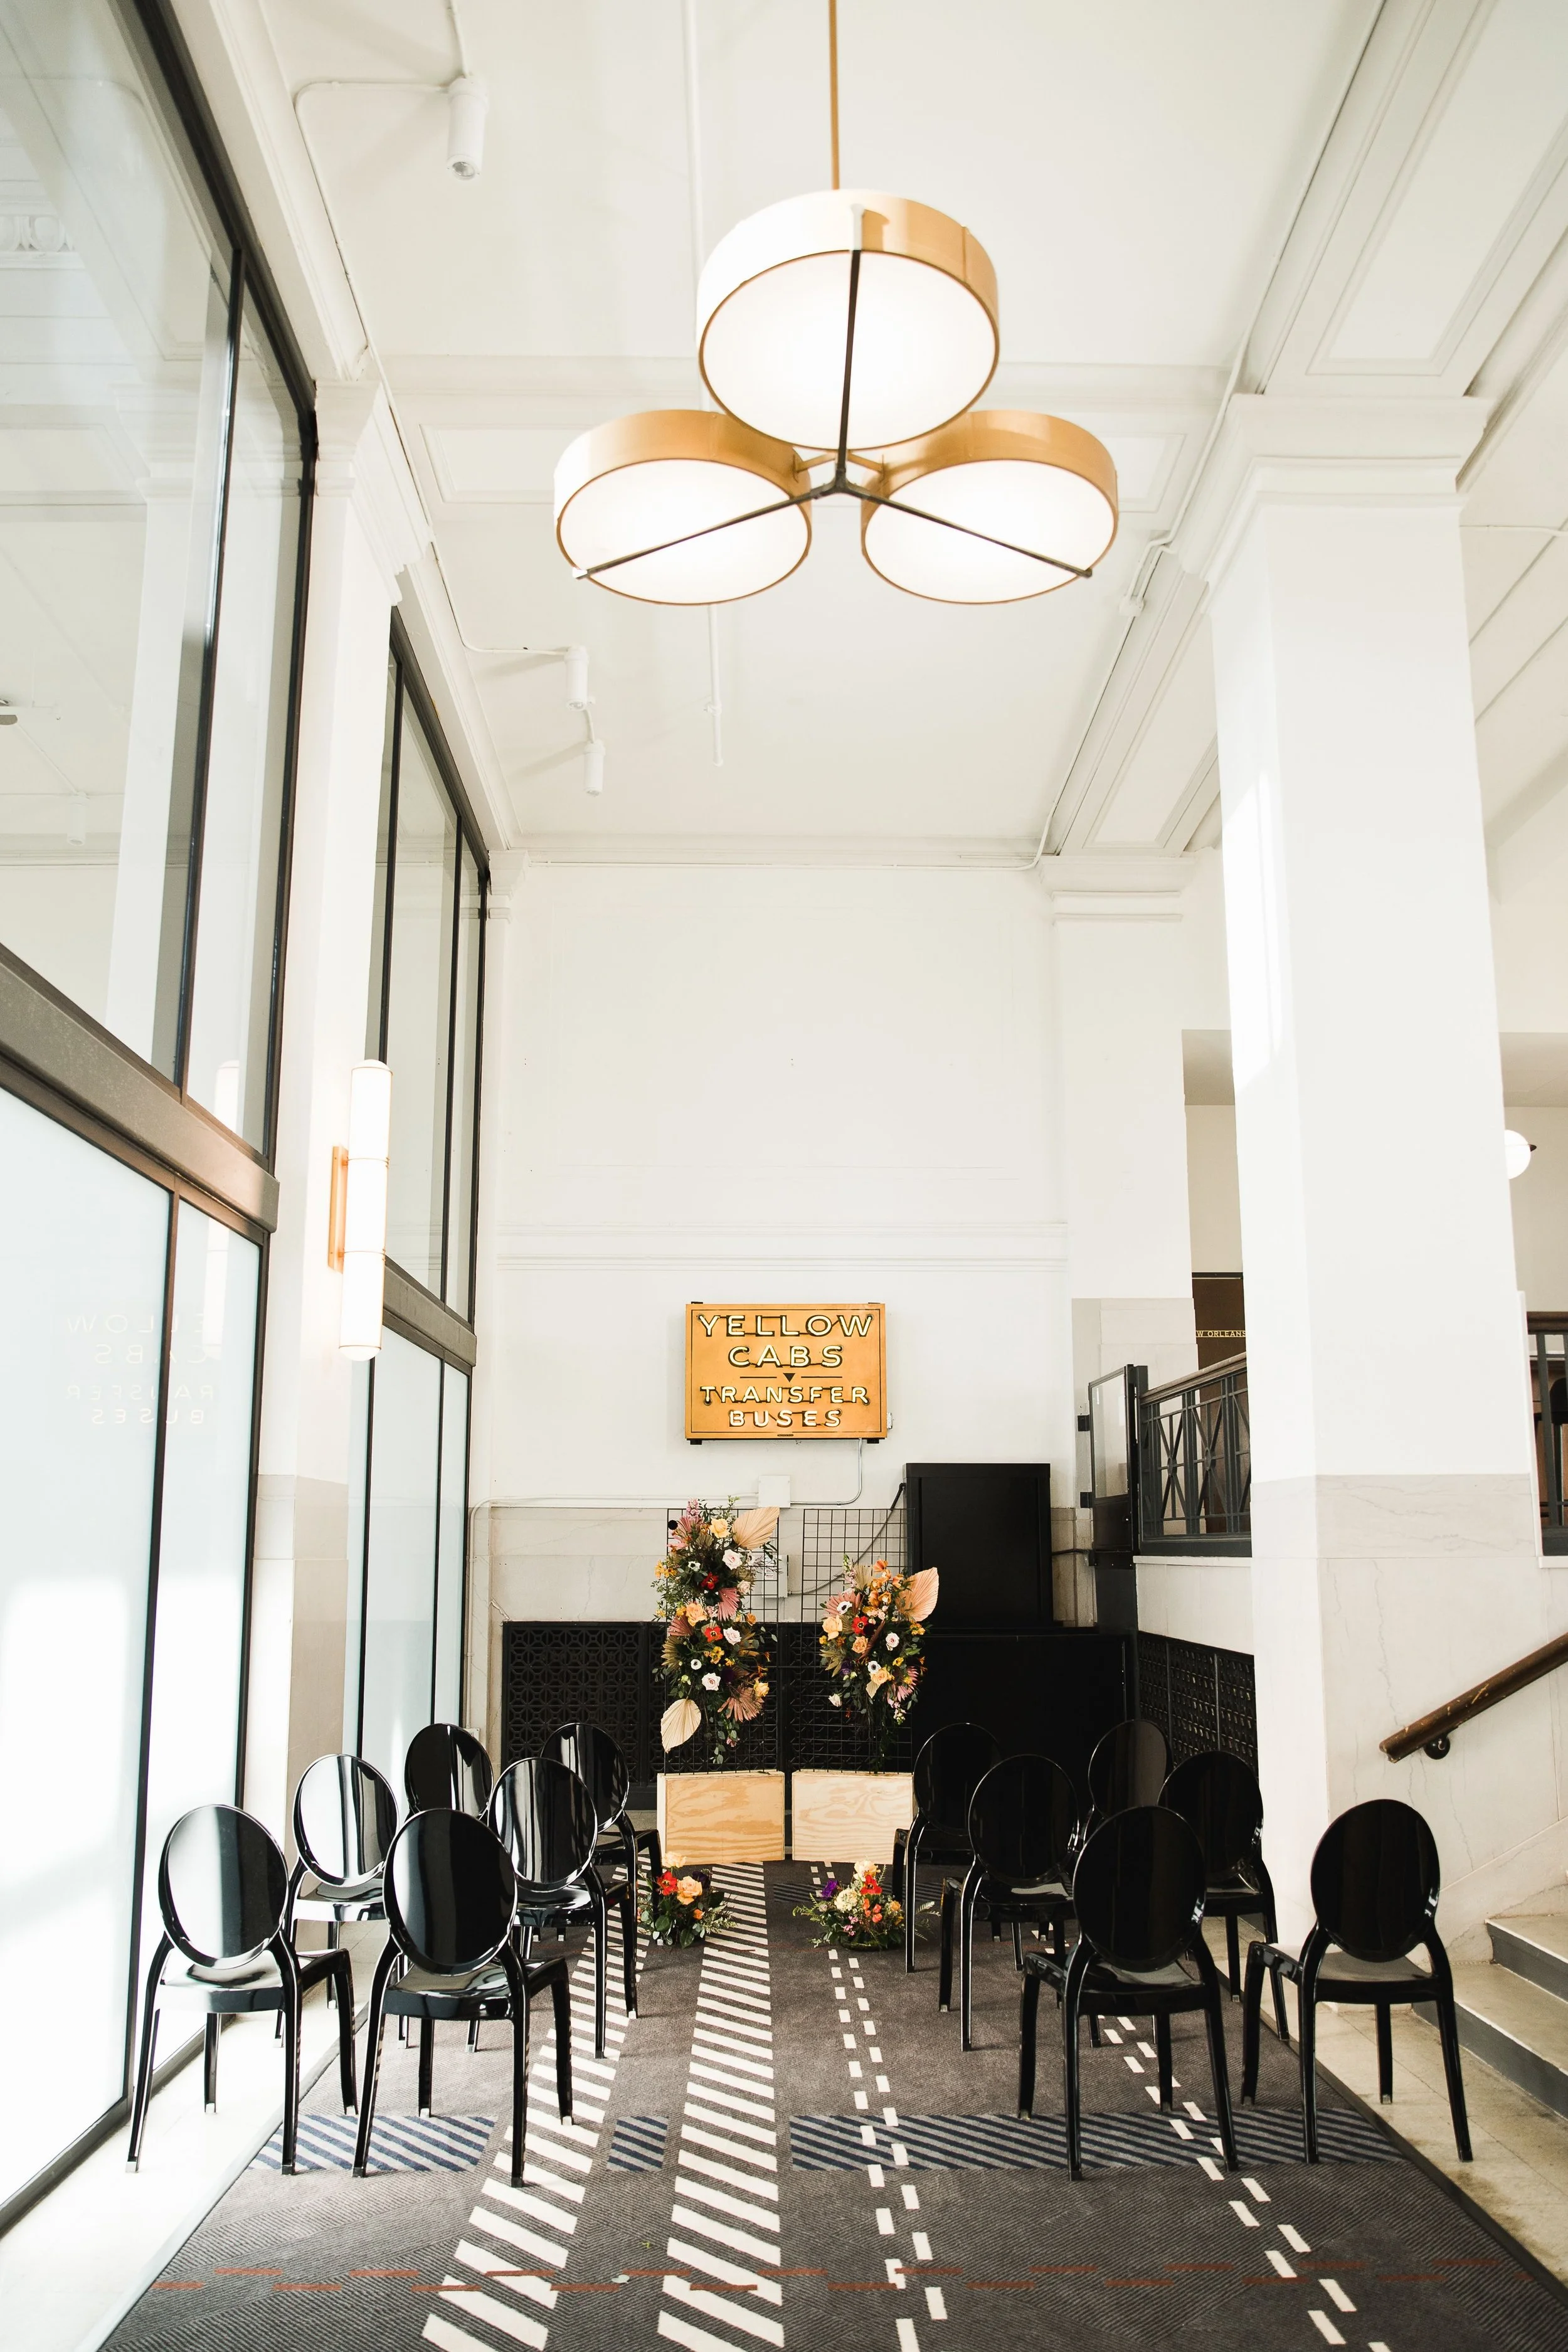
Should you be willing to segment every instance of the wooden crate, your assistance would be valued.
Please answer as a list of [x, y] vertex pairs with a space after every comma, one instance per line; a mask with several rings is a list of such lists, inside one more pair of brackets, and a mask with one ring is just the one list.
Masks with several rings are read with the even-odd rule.
[[799, 1861], [888, 1863], [892, 1857], [895, 1830], [909, 1827], [913, 1818], [912, 1774], [906, 1772], [839, 1771], [799, 1769], [792, 1776], [792, 1857]]
[[658, 1825], [665, 1864], [698, 1865], [784, 1859], [784, 1774], [778, 1770], [722, 1770], [657, 1777]]

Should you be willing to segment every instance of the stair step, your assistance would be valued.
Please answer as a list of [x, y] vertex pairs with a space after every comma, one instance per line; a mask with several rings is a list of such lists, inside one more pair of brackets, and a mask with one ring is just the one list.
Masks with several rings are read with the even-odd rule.
[[[1483, 1963], [1455, 1968], [1454, 1976], [1460, 2044], [1543, 2105], [1568, 2116], [1568, 2003], [1511, 1969]], [[1416, 2013], [1435, 2026], [1436, 2011], [1424, 2003]]]
[[1568, 1916], [1558, 1913], [1508, 1915], [1487, 1922], [1495, 1962], [1563, 2000], [1568, 2002]]

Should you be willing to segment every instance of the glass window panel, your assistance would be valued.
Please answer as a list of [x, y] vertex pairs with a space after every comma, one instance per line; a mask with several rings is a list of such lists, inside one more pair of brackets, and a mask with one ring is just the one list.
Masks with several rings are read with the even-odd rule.
[[359, 1753], [361, 1735], [361, 1674], [363, 1649], [370, 1405], [373, 1363], [362, 1360], [351, 1366], [349, 1466], [348, 1551], [349, 1574], [345, 1630], [343, 1723], [342, 1742], [346, 1751]]
[[[134, 1896], [133, 1874], [155, 1445], [169, 1211], [168, 1193], [9, 1095], [0, 1093], [0, 1410], [5, 1443], [0, 1486], [0, 1784], [13, 1795], [0, 1849], [0, 2012], [11, 2020], [0, 2145], [0, 2200], [6, 2199], [90, 2126], [123, 2094]], [[68, 2027], [45, 2032], [36, 2022], [40, 1988], [69, 1988]]]
[[[177, 1209], [173, 1328], [150, 1716], [142, 1943], [144, 1967], [161, 1931], [156, 1894], [159, 1858], [169, 1830], [195, 1804], [235, 1801], [250, 1468], [253, 1388], [260, 1253], [256, 1244], [184, 1202]], [[169, 2055], [180, 2037], [176, 2013], [161, 2053]]]
[[229, 255], [168, 119], [148, 90], [109, 0], [8, 0], [0, 14], [0, 170], [9, 247], [0, 257], [0, 691], [17, 710], [16, 723], [0, 731], [0, 940], [165, 1074], [174, 1071], [202, 675], [211, 611], [228, 361]]
[[472, 1229], [479, 1041], [481, 922], [480, 882], [476, 863], [466, 844], [461, 850], [458, 887], [453, 1097], [446, 1301], [466, 1318], [471, 1319], [472, 1283]]
[[461, 1721], [467, 1505], [467, 1465], [469, 1383], [467, 1375], [450, 1365], [444, 1365], [435, 1641], [434, 1720]]
[[403, 697], [397, 775], [390, 973], [385, 1058], [392, 1071], [392, 1119], [387, 1254], [402, 1269], [438, 1296], [441, 1292], [455, 886], [458, 831], [456, 819], [416, 714], [407, 695]]
[[386, 914], [390, 871], [391, 815], [392, 789], [397, 743], [400, 679], [396, 661], [389, 656], [381, 793], [379, 807], [372, 940], [372, 955], [367, 1019], [366, 1058], [384, 1058], [384, 1036]]
[[413, 1733], [431, 1718], [441, 1361], [388, 1332], [374, 1368], [370, 1457], [368, 1568], [365, 1585], [363, 1727], [359, 1752], [402, 1790], [405, 1756]]
[[303, 475], [299, 420], [273, 351], [246, 303], [237, 376], [203, 833], [187, 1087], [194, 1097], [258, 1149], [264, 1145], [278, 908], [279, 865], [285, 797], [290, 681]]

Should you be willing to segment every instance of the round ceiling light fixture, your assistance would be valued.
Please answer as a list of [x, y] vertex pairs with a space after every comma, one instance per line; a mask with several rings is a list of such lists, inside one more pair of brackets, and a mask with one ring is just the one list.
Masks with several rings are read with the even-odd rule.
[[777, 584], [803, 562], [812, 539], [806, 488], [793, 448], [723, 415], [670, 409], [615, 419], [579, 436], [563, 454], [553, 474], [557, 543], [578, 575], [630, 598], [671, 604], [710, 604], [744, 597]]
[[862, 510], [862, 551], [881, 577], [913, 594], [952, 603], [999, 603], [1036, 597], [1089, 575], [1116, 537], [1117, 515], [1115, 468], [1102, 444], [1082, 429], [1061, 419], [1023, 412], [982, 410], [888, 456]]
[[1051, 416], [972, 408], [993, 378], [1000, 351], [995, 275], [985, 251], [963, 226], [931, 207], [879, 191], [839, 188], [836, 0], [828, 0], [833, 188], [774, 205], [736, 226], [714, 249], [700, 277], [697, 355], [704, 382], [723, 414], [668, 410], [617, 419], [584, 434], [564, 452], [554, 475], [557, 541], [580, 578], [645, 602], [709, 605], [756, 593], [789, 576], [810, 549], [810, 507], [822, 499], [849, 499], [862, 505], [862, 551], [880, 578], [919, 596], [961, 604], [1014, 603], [1089, 577], [1115, 538], [1119, 513], [1115, 467], [1106, 447], [1081, 427]]

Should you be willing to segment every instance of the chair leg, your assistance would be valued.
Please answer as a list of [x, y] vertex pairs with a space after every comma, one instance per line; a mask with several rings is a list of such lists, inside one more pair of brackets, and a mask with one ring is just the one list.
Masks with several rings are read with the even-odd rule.
[[950, 1881], [943, 1879], [940, 1901], [941, 1928], [941, 1949], [939, 1977], [939, 2010], [944, 2013], [951, 2009], [952, 1966], [953, 1915], [958, 1891]]
[[1256, 2100], [1259, 2057], [1261, 1990], [1265, 1964], [1263, 1945], [1255, 1941], [1249, 1946], [1243, 2003], [1243, 2073], [1241, 2097], [1244, 2102]]
[[600, 2060], [605, 2056], [607, 2026], [607, 1906], [596, 1872], [590, 1871], [589, 1877], [595, 1938], [595, 2056]]
[[1436, 2001], [1457, 2152], [1461, 2162], [1472, 2161], [1451, 1970], [1444, 1947], [1434, 1933], [1426, 1945], [1432, 1967]]
[[[1277, 1914], [1272, 1883], [1260, 1851], [1254, 1855], [1251, 1865], [1257, 1880], [1261, 1901], [1266, 1939], [1270, 1946], [1277, 1946], [1279, 1939]], [[1283, 2047], [1289, 2048], [1289, 2032], [1282, 1975], [1277, 1968], [1270, 1971], [1277, 2031]]]
[[623, 1975], [624, 2007], [626, 2017], [635, 2017], [637, 2012], [636, 1929], [637, 1907], [635, 1884], [622, 1888], [619, 1902]]
[[1384, 2001], [1375, 2005], [1376, 2044], [1378, 2060], [1380, 2103], [1391, 2103], [1394, 2095], [1394, 2074], [1391, 2006]]
[[296, 2171], [297, 2135], [300, 2100], [300, 2071], [301, 2028], [301, 1995], [298, 1966], [290, 1946], [280, 1934], [273, 1941], [271, 1948], [280, 1972], [285, 2040], [284, 2063], [284, 2102], [280, 2170], [287, 2176]]
[[419, 2021], [418, 2066], [416, 2108], [421, 2116], [427, 2116], [432, 2111], [433, 2091], [434, 2025], [432, 2018], [426, 2016]]
[[895, 1831], [892, 1857], [888, 1874], [888, 1891], [893, 1900], [903, 1904], [904, 1856], [908, 1832], [901, 1828]]
[[662, 1874], [662, 1850], [659, 1837], [657, 1828], [644, 1833], [650, 1874], [650, 1891], [657, 1887], [658, 1879]]
[[206, 2113], [216, 2112], [217, 2105], [217, 2081], [220, 2020], [216, 2011], [209, 2011], [205, 2018], [204, 2046], [204, 2105]]
[[1315, 2165], [1320, 2159], [1316, 2099], [1315, 2060], [1315, 1970], [1310, 1978], [1305, 1971], [1299, 1982], [1299, 2038], [1303, 2119], [1303, 2144], [1306, 2162]]
[[149, 1969], [146, 1983], [137, 2074], [127, 2155], [128, 2169], [137, 2169], [150, 2094], [158, 2018], [157, 1996], [163, 1968], [173, 1946], [166, 1934], [161, 1937]]
[[1065, 2119], [1069, 2178], [1076, 2181], [1082, 2179], [1081, 2140], [1081, 2091], [1079, 2074], [1079, 2021], [1083, 1971], [1069, 1965], [1063, 2000]]
[[1021, 1973], [1023, 1966], [1022, 1921], [1015, 1917], [1012, 1924], [1016, 1969]]
[[1160, 2012], [1154, 2020], [1158, 2074], [1159, 2103], [1162, 2109], [1173, 2109], [1173, 2074], [1170, 2019], [1167, 2013]]
[[[961, 2049], [967, 2052], [973, 2048], [973, 1989], [974, 1918], [979, 1891], [966, 1880], [959, 1903], [959, 1951], [961, 1998]], [[994, 1916], [992, 1926], [1000, 1934]]]
[[572, 2071], [570, 1987], [565, 1976], [556, 1979], [552, 1990], [555, 2032], [558, 2110], [561, 2120], [571, 2121], [574, 2105]]
[[[527, 2117], [527, 2083], [530, 2007], [524, 1966], [512, 1940], [509, 1938], [500, 1953], [510, 1988], [512, 2033], [512, 2116], [510, 2174], [513, 2187], [521, 2186], [524, 2173]], [[561, 2002], [557, 2000], [555, 2007], [558, 2062], [563, 2040]]]
[[1226, 2168], [1233, 2172], [1240, 2168], [1229, 2090], [1225, 2031], [1225, 2004], [1216, 1973], [1211, 1969], [1208, 1972], [1208, 1999], [1205, 2011], [1207, 2027], [1214, 2092], [1221, 2141]]
[[1020, 2045], [1017, 2110], [1020, 2119], [1031, 2119], [1037, 2069], [1037, 2030], [1040, 1979], [1037, 1971], [1026, 1971], [1022, 1987], [1020, 2018]]
[[[905, 1967], [906, 1974], [915, 1970], [915, 1917], [918, 1892], [918, 1840], [912, 1831], [906, 1842], [903, 1853], [903, 1894]], [[947, 2002], [943, 1999], [938, 2005], [946, 2008]]]
[[340, 1963], [331, 1972], [328, 1982], [336, 1993], [339, 2021], [340, 2084], [345, 2114], [353, 2114], [357, 2106], [357, 2092], [354, 2036], [354, 2009], [351, 1959], [346, 1951], [338, 1955]]
[[468, 2046], [471, 2053], [479, 2048], [480, 2019], [477, 2014], [469, 2022], [468, 2039]]
[[353, 2167], [353, 2177], [363, 2179], [367, 2171], [377, 2089], [387, 1989], [397, 1960], [397, 1947], [389, 1939], [378, 1959], [369, 2004], [365, 2074]]
[[1232, 1998], [1240, 1999], [1242, 1991], [1242, 1982], [1237, 1915], [1233, 1911], [1226, 1914], [1226, 1927], [1229, 1993]]

